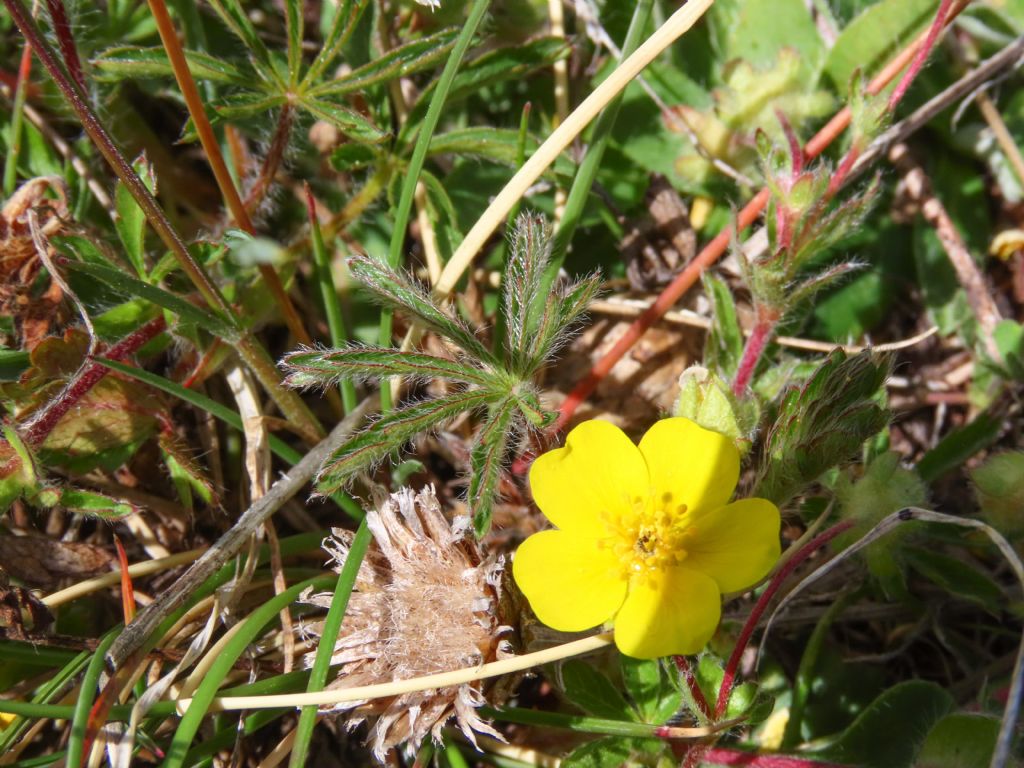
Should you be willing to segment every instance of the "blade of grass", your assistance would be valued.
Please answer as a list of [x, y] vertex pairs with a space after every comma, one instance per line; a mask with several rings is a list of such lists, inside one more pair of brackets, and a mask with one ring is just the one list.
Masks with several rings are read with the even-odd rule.
[[[321, 691], [326, 683], [335, 644], [360, 567], [370, 541], [370, 532], [364, 520], [360, 525], [353, 539], [343, 567], [338, 577], [331, 603], [326, 617], [306, 691], [311, 692]], [[295, 737], [289, 762], [290, 768], [300, 768], [305, 765], [309, 747], [317, 717], [318, 707], [309, 706], [302, 709], [295, 731]]]
[[[465, 23], [442, 72], [420, 129], [407, 167], [396, 210], [387, 263], [393, 269], [399, 267], [416, 188], [432, 137], [437, 126], [447, 95], [460, 65], [489, 4], [489, 0], [474, 0]], [[380, 318], [379, 343], [389, 347], [392, 342], [392, 311], [383, 310]], [[389, 411], [393, 402], [389, 386], [380, 386], [381, 411]]]
[[5, 159], [3, 181], [3, 190], [5, 197], [9, 197], [14, 191], [17, 178], [17, 165], [21, 147], [23, 116], [24, 108], [31, 69], [32, 52], [30, 46], [26, 44], [23, 49], [18, 71], [18, 77], [13, 100], [11, 121], [9, 129], [7, 157]]
[[299, 583], [272, 598], [254, 611], [244, 620], [242, 628], [226, 644], [197, 689], [192, 699], [193, 705], [182, 717], [167, 752], [164, 768], [181, 768], [189, 748], [224, 678], [231, 670], [236, 660], [263, 631], [266, 626], [277, 617], [282, 607], [289, 605], [307, 588], [328, 588], [334, 581], [333, 575], [316, 577]]
[[[315, 202], [310, 187], [306, 183], [305, 190], [311, 231], [312, 245], [317, 280], [320, 290], [333, 348], [343, 347], [348, 341], [348, 334], [344, 322], [338, 297], [331, 270], [330, 258], [325, 245], [316, 211]], [[347, 415], [356, 405], [357, 395], [352, 381], [346, 378], [341, 380], [339, 384], [344, 410]]]
[[76, 768], [82, 764], [87, 752], [88, 744], [87, 732], [90, 726], [89, 717], [97, 691], [97, 686], [104, 668], [104, 661], [106, 652], [120, 633], [122, 627], [118, 627], [106, 634], [93, 654], [82, 681], [78, 698], [75, 705], [71, 725], [66, 764], [70, 768]]

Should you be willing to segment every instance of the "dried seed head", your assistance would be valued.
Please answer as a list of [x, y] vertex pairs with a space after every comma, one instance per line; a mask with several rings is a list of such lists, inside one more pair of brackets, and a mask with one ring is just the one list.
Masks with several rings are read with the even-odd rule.
[[[367, 512], [367, 523], [374, 539], [359, 572], [331, 662], [344, 665], [336, 680], [327, 687], [337, 689], [386, 682], [482, 664], [509, 655], [499, 614], [500, 582], [504, 565], [501, 558], [486, 557], [474, 539], [465, 536], [470, 522], [450, 524], [443, 515], [432, 486], [416, 494], [405, 488], [390, 496], [376, 511]], [[475, 708], [485, 703], [481, 690], [470, 683], [371, 701], [340, 704], [337, 709], [352, 710], [349, 720], [351, 727], [375, 715], [369, 738], [375, 756], [382, 761], [389, 748], [409, 739], [417, 744], [429, 733], [438, 741], [442, 727], [453, 715], [464, 734], [473, 741], [473, 730], [499, 738], [499, 734], [476, 715]], [[352, 533], [336, 529], [324, 545], [340, 570], [348, 554]], [[331, 594], [306, 594], [304, 601], [327, 607]], [[314, 635], [319, 635], [320, 625], [306, 627]]]

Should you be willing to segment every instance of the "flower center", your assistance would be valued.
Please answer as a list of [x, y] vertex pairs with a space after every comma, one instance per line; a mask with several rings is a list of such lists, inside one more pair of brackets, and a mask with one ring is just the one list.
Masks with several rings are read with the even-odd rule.
[[606, 511], [601, 513], [601, 517], [611, 535], [599, 544], [613, 550], [624, 578], [644, 577], [682, 562], [687, 556], [685, 546], [688, 535], [687, 505], [676, 501], [671, 493], [664, 493], [659, 496], [652, 493], [645, 498], [637, 497], [628, 500], [628, 511], [616, 512]]

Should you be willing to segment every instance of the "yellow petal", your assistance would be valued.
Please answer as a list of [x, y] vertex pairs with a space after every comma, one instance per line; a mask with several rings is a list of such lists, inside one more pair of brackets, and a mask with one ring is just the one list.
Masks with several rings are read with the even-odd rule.
[[754, 585], [770, 571], [780, 556], [780, 513], [775, 505], [764, 499], [752, 498], [738, 501], [698, 517], [687, 527], [686, 568], [698, 570], [714, 579], [722, 592], [736, 592]]
[[547, 518], [558, 528], [595, 536], [604, 536], [606, 531], [601, 514], [610, 513], [613, 517], [634, 514], [633, 498], [646, 498], [650, 487], [645, 462], [636, 446], [619, 428], [607, 422], [592, 420], [579, 424], [567, 435], [565, 447], [547, 452], [535, 460], [530, 471], [530, 484], [535, 501]]
[[540, 621], [555, 629], [568, 632], [585, 630], [601, 624], [610, 619], [621, 605], [625, 596], [627, 581], [621, 576], [621, 566], [610, 550], [599, 546], [597, 540], [564, 531], [550, 530], [531, 535], [518, 549], [513, 560], [513, 577]]
[[614, 634], [616, 645], [622, 653], [635, 658], [651, 659], [674, 654], [694, 654], [702, 650], [712, 636], [720, 620], [721, 610], [720, 592], [714, 580], [708, 576], [681, 566], [675, 566], [654, 572], [649, 578], [636, 579], [631, 584], [625, 601], [615, 618]]
[[647, 464], [654, 493], [657, 499], [672, 493], [671, 506], [685, 504], [691, 515], [715, 509], [726, 504], [731, 497], [739, 476], [739, 453], [732, 441], [723, 435], [703, 428], [686, 418], [676, 417], [659, 420], [649, 429], [640, 442], [639, 448]]

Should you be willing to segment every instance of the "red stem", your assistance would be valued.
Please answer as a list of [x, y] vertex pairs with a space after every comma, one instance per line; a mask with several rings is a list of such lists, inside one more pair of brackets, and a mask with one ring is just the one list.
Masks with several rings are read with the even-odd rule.
[[46, 0], [46, 3], [63, 60], [69, 74], [84, 94], [88, 93], [84, 73], [75, 42], [69, 19], [62, 0]]
[[710, 707], [702, 690], [699, 685], [694, 672], [686, 656], [678, 655], [673, 657], [673, 659], [676, 665], [688, 687], [692, 698], [706, 718], [710, 718], [711, 714]]
[[757, 754], [724, 748], [710, 748], [702, 756], [703, 762], [715, 765], [732, 766], [743, 766], [747, 768], [846, 768], [839, 764], [805, 758], [768, 754]]
[[893, 112], [923, 67], [930, 53], [934, 47], [944, 26], [952, 4], [952, 0], [942, 0], [923, 44], [919, 49], [910, 66], [890, 96], [888, 103], [888, 112]]
[[758, 599], [747, 620], [726, 665], [715, 710], [715, 718], [720, 719], [724, 716], [734, 683], [741, 658], [763, 614], [783, 583], [794, 570], [819, 548], [850, 528], [854, 525], [853, 521], [842, 521], [817, 536], [794, 553], [773, 576], [767, 587]]
[[777, 317], [759, 318], [746, 342], [733, 385], [733, 394], [738, 397], [742, 397], [746, 390], [752, 378], [762, 354], [773, 334], [776, 324]]
[[[557, 431], [566, 425], [579, 406], [648, 329], [662, 317], [696, 282], [700, 275], [723, 255], [730, 244], [731, 230], [725, 230], [706, 245], [698, 255], [663, 291], [652, 306], [637, 318], [617, 342], [593, 367], [569, 394], [559, 408], [559, 416], [552, 429]], [[878, 94], [909, 64], [917, 58], [922, 50], [930, 51], [931, 29], [926, 36], [918, 38], [904, 49], [870, 82], [866, 90], [871, 95]], [[809, 161], [821, 154], [850, 124], [851, 114], [849, 107], [844, 107], [804, 146], [804, 158]], [[769, 191], [765, 187], [744, 206], [737, 217], [740, 229], [750, 226], [761, 214], [769, 199]], [[969, 4], [969, 0], [958, 0], [957, 4], [941, 19], [941, 24], [948, 24]], [[948, 8], [949, 0], [944, 0], [944, 7]]]
[[[105, 376], [109, 369], [95, 362], [90, 362], [83, 367], [76, 378], [67, 385], [62, 392], [24, 426], [23, 439], [31, 446], [38, 446], [44, 442], [46, 438], [64, 415], [77, 403]], [[131, 355], [166, 328], [166, 322], [162, 314], [124, 338], [106, 352], [105, 357], [112, 360], [119, 361]]]

